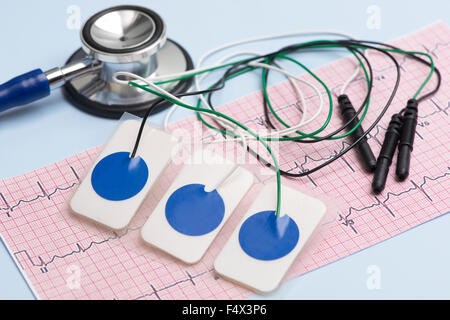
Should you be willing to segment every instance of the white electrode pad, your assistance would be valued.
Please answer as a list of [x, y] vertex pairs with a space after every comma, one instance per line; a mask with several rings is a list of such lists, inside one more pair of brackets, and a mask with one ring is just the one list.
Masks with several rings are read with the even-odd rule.
[[235, 164], [213, 153], [205, 151], [195, 153], [193, 157], [194, 163], [185, 165], [156, 207], [141, 230], [141, 234], [144, 241], [191, 265], [199, 261], [234, 210], [238, 204], [253, 184], [253, 174], [240, 167], [235, 171], [214, 190], [210, 190], [229, 173]]
[[268, 293], [277, 288], [283, 278], [326, 212], [326, 206], [322, 201], [286, 187], [282, 186], [280, 217], [275, 216], [276, 200], [276, 184], [270, 184], [264, 187], [219, 254], [214, 263], [214, 268], [219, 275], [262, 293]]
[[76, 192], [70, 203], [72, 210], [76, 213], [116, 230], [125, 228], [137, 211], [151, 187], [171, 160], [172, 152], [177, 143], [175, 138], [165, 132], [145, 126], [137, 152], [135, 157], [131, 158], [130, 154], [133, 148], [140, 125], [140, 121], [134, 120], [126, 120], [120, 126], [108, 143], [88, 173]]

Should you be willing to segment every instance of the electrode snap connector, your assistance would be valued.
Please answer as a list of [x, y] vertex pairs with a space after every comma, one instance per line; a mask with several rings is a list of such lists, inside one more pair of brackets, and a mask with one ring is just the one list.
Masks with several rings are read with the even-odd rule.
[[400, 136], [402, 124], [402, 117], [398, 114], [394, 114], [391, 119], [389, 124], [377, 162], [376, 168], [372, 185], [372, 188], [375, 193], [380, 193], [384, 189], [386, 182], [387, 177], [389, 170]]
[[[343, 94], [338, 97], [338, 102], [343, 119], [346, 123], [352, 120], [346, 128], [350, 129], [356, 126], [360, 119], [356, 116], [356, 111], [354, 107], [349, 99], [347, 95]], [[370, 172], [374, 172], [376, 168], [376, 159], [367, 141], [367, 137], [363, 137], [357, 145], [357, 148], [365, 167], [366, 171]], [[364, 131], [361, 125], [355, 129], [350, 136], [354, 142], [364, 135]]]
[[413, 147], [414, 139], [416, 131], [417, 122], [418, 116], [418, 101], [414, 99], [409, 99], [403, 117], [403, 121], [398, 149], [398, 155], [396, 167], [396, 175], [399, 181], [404, 181], [408, 177], [410, 168], [411, 154]]

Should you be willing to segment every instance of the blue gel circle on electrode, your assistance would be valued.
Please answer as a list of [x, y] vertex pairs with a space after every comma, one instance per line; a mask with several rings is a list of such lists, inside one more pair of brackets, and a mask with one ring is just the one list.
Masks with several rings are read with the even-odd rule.
[[98, 162], [93, 171], [91, 177], [91, 183], [96, 193], [103, 198], [109, 200], [117, 201], [129, 199], [139, 193], [145, 185], [148, 179], [148, 167], [144, 160], [138, 156], [130, 158], [130, 152], [117, 152], [107, 156]]
[[239, 242], [242, 249], [250, 256], [256, 259], [265, 261], [278, 259], [285, 256], [294, 249], [298, 242], [299, 238], [299, 230], [297, 225], [293, 219], [286, 215], [279, 217], [276, 216], [275, 211], [262, 211], [250, 216], [242, 225], [239, 232]]
[[223, 200], [219, 193], [215, 190], [208, 192], [204, 191], [205, 185], [201, 184], [190, 184], [182, 187], [173, 192], [167, 201], [165, 208], [166, 219], [172, 228], [183, 234], [191, 236], [200, 236], [209, 233], [218, 227], [222, 221], [225, 213], [225, 205]]

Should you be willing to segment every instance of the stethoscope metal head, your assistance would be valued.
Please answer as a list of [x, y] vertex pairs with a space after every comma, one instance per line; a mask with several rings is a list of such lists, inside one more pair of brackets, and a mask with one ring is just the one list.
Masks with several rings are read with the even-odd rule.
[[100, 12], [89, 18], [84, 24], [80, 34], [83, 49], [87, 54], [100, 61], [112, 63], [126, 63], [135, 62], [147, 59], [154, 56], [166, 43], [166, 28], [164, 22], [160, 16], [155, 12], [146, 8], [134, 6], [121, 6], [107, 9]]
[[[81, 31], [82, 50], [78, 50], [69, 60], [68, 64], [81, 60], [90, 59], [95, 63], [101, 63], [101, 68], [65, 83], [64, 87], [66, 95], [75, 105], [86, 111], [105, 117], [119, 117], [125, 111], [141, 114], [157, 97], [140, 90], [117, 82], [115, 75], [117, 71], [128, 71], [147, 78], [157, 75], [164, 75], [182, 72], [193, 67], [191, 58], [181, 46], [166, 37], [166, 26], [161, 17], [155, 12], [147, 8], [136, 6], [117, 6], [96, 13], [85, 22]], [[164, 86], [174, 93], [181, 93], [187, 91], [191, 84], [189, 79]], [[162, 105], [160, 109], [166, 107]]]
[[[156, 12], [144, 7], [124, 5], [105, 9], [91, 16], [84, 24], [80, 33], [81, 42], [82, 46], [67, 61], [65, 66], [51, 69], [44, 73], [38, 69], [13, 79], [0, 88], [2, 99], [0, 99], [0, 111], [16, 106], [26, 104], [50, 94], [50, 90], [63, 86], [66, 97], [75, 105], [81, 109], [90, 113], [105, 117], [118, 118], [125, 112], [142, 113], [158, 98], [137, 88], [125, 85], [117, 80], [115, 74], [120, 71], [132, 72], [142, 77], [149, 78], [156, 76], [161, 76], [183, 72], [193, 67], [191, 57], [180, 45], [166, 37], [166, 27], [164, 21]], [[189, 78], [163, 86], [174, 94], [186, 92], [192, 83]], [[20, 95], [13, 93], [10, 88], [20, 87], [30, 83], [34, 84], [29, 97], [21, 98], [16, 98], [27, 93], [23, 90]], [[165, 108], [161, 104], [158, 109]], [[2, 100], [4, 105], [2, 109]]]

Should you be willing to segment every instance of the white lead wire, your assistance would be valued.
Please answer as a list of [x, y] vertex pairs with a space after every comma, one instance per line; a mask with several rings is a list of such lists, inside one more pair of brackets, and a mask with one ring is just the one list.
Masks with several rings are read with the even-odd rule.
[[[124, 76], [128, 77], [144, 82], [152, 88], [165, 96], [184, 104], [184, 102], [177, 97], [156, 85], [146, 79], [135, 74], [130, 72], [117, 72], [116, 74], [119, 76]], [[238, 129], [235, 124], [225, 119], [223, 119], [213, 114], [205, 113], [205, 115], [213, 118], [217, 120], [222, 120], [227, 122], [226, 127], [235, 134], [239, 135], [244, 147], [241, 156], [241, 162], [244, 163], [247, 150], [247, 141], [246, 137], [242, 134], [241, 130]], [[206, 186], [205, 191], [208, 189], [210, 191], [215, 190], [227, 180], [239, 167], [239, 163], [234, 164], [218, 182], [211, 187]]]
[[[244, 138], [242, 141], [242, 147], [244, 151], [241, 155], [240, 163], [239, 162], [235, 163], [231, 169], [225, 174], [224, 174], [222, 178], [212, 186], [208, 188], [208, 186], [205, 187], [205, 191], [208, 192], [215, 190], [221, 186], [225, 181], [227, 181], [230, 176], [239, 169], [241, 163], [245, 163], [245, 159], [247, 148], [247, 140]], [[236, 128], [236, 131], [240, 132], [240, 130]], [[243, 136], [239, 133], [241, 137]]]
[[[354, 40], [354, 37], [345, 33], [337, 32], [329, 30], [310, 30], [308, 31], [303, 31], [287, 33], [280, 34], [260, 37], [250, 38], [229, 43], [223, 45], [212, 49], [207, 52], [201, 56], [197, 64], [196, 69], [200, 68], [206, 58], [218, 52], [228, 48], [248, 43], [263, 41], [269, 40], [278, 39], [289, 37], [302, 36], [310, 35], [327, 34], [340, 36]], [[198, 90], [200, 86], [199, 85], [200, 78], [197, 75], [194, 79], [196, 88]], [[206, 99], [201, 95], [200, 98], [205, 105], [208, 105]], [[355, 70], [359, 72], [360, 68], [358, 64]]]
[[[323, 100], [319, 90], [318, 90], [316, 86], [308, 81], [299, 78], [284, 70], [282, 66], [278, 62], [274, 61], [278, 68], [265, 64], [252, 63], [254, 65], [263, 68], [274, 70], [286, 75], [294, 88], [302, 104], [303, 110], [302, 117], [299, 124], [294, 126], [294, 131], [302, 125], [310, 122], [315, 119], [310, 119], [308, 122], [304, 122], [306, 117], [307, 111], [307, 103], [302, 92], [299, 88], [297, 84], [294, 80], [297, 80], [311, 87], [316, 93], [319, 97], [320, 101], [319, 109], [322, 110], [323, 104]], [[242, 55], [253, 55], [257, 56], [261, 53], [251, 52], [238, 52], [221, 59], [219, 63], [222, 63], [234, 57]], [[171, 108], [167, 114], [164, 120], [164, 127], [167, 132], [168, 126], [169, 120], [175, 108]], [[275, 135], [279, 131], [272, 131], [271, 134]], [[208, 108], [212, 109], [210, 105], [207, 102], [206, 104]], [[317, 117], [320, 111], [316, 112], [316, 113], [314, 118]], [[205, 75], [199, 79], [202, 80]]]
[[[125, 75], [144, 82], [154, 89], [164, 95], [180, 102], [182, 101], [165, 90], [156, 85], [152, 82], [161, 81], [168, 80], [182, 76], [194, 74], [211, 68], [212, 67], [199, 68], [206, 58], [215, 53], [231, 47], [247, 43], [305, 35], [324, 34], [343, 36], [350, 39], [354, 39], [353, 37], [344, 33], [325, 30], [323, 31], [306, 31], [287, 33], [262, 37], [251, 38], [233, 42], [217, 47], [205, 53], [198, 61], [196, 69], [181, 73], [169, 75], [152, 77], [150, 82], [150, 80], [128, 72], [119, 72], [115, 74], [116, 81], [120, 83], [124, 82], [128, 84], [128, 81], [121, 80], [117, 78], [120, 75]], [[269, 135], [282, 134], [290, 133], [296, 130], [300, 127], [314, 120], [318, 115], [322, 109], [323, 103], [322, 97], [319, 90], [316, 91], [321, 100], [321, 103], [317, 113], [308, 121], [304, 121], [306, 110], [306, 102], [301, 92], [292, 79], [295, 79], [311, 86], [311, 84], [290, 74], [281, 67], [277, 68], [273, 66], [257, 63], [252, 63], [254, 65], [278, 71], [288, 76], [303, 104], [303, 114], [299, 124], [290, 128], [269, 133]], [[239, 140], [244, 144], [243, 153], [244, 161], [247, 147], [246, 136], [232, 124], [219, 117], [210, 114], [206, 114], [207, 116], [215, 119], [227, 127], [234, 129], [234, 133], [238, 132]], [[341, 95], [347, 87], [354, 79], [358, 75], [360, 68], [358, 64], [354, 72], [341, 89]], [[231, 176], [239, 166], [237, 163], [215, 186], [213, 190], [219, 186]], [[178, 106], [174, 105], [167, 114], [164, 121], [164, 128], [167, 130], [169, 119]], [[207, 74], [207, 73], [200, 77], [198, 75], [194, 77], [195, 85], [199, 91], [199, 83]], [[210, 107], [203, 95], [200, 95], [201, 102], [210, 109]], [[223, 66], [223, 64], [219, 64], [213, 67]], [[231, 141], [236, 139], [227, 139]]]
[[[153, 81], [157, 81], [166, 80], [196, 73], [210, 68], [212, 67], [207, 67], [201, 68], [201, 66], [206, 59], [210, 56], [225, 49], [244, 44], [255, 42], [301, 36], [322, 35], [334, 35], [354, 40], [355, 38], [347, 33], [337, 32], [330, 30], [308, 30], [306, 31], [302, 31], [259, 37], [245, 39], [225, 44], [212, 49], [208, 51], [200, 57], [195, 69], [186, 72], [152, 78]], [[168, 112], [165, 119], [165, 126], [166, 128], [170, 118], [173, 114], [178, 106], [174, 104]], [[199, 82], [207, 75], [208, 72], [201, 75], [196, 75], [194, 78], [196, 90], [199, 90], [200, 86]], [[360, 66], [358, 64], [354, 72], [351, 77], [349, 83], [355, 78], [354, 74], [358, 74], [360, 70]], [[206, 100], [203, 96], [200, 96], [201, 101], [205, 106], [209, 106]], [[213, 67], [224, 65], [222, 63]]]
[[[260, 134], [259, 137], [265, 137], [278, 136], [290, 134], [294, 132], [303, 126], [307, 124], [316, 119], [318, 115], [322, 112], [324, 103], [323, 98], [319, 90], [316, 86], [311, 83], [300, 78], [284, 70], [270, 65], [258, 63], [252, 63], [249, 65], [254, 65], [259, 67], [264, 68], [270, 69], [287, 75], [290, 79], [294, 79], [304, 83], [313, 88], [320, 100], [319, 108], [316, 112], [310, 119], [306, 120], [302, 117], [302, 120], [296, 125], [282, 130], [272, 131], [265, 134]], [[215, 140], [207, 143], [217, 143], [224, 142], [239, 141], [239, 138], [234, 138], [230, 139], [225, 139]], [[256, 139], [255, 137], [251, 136], [246, 136], [246, 139]], [[303, 102], [305, 106], [307, 105], [303, 97]], [[301, 97], [303, 96], [300, 92]]]

